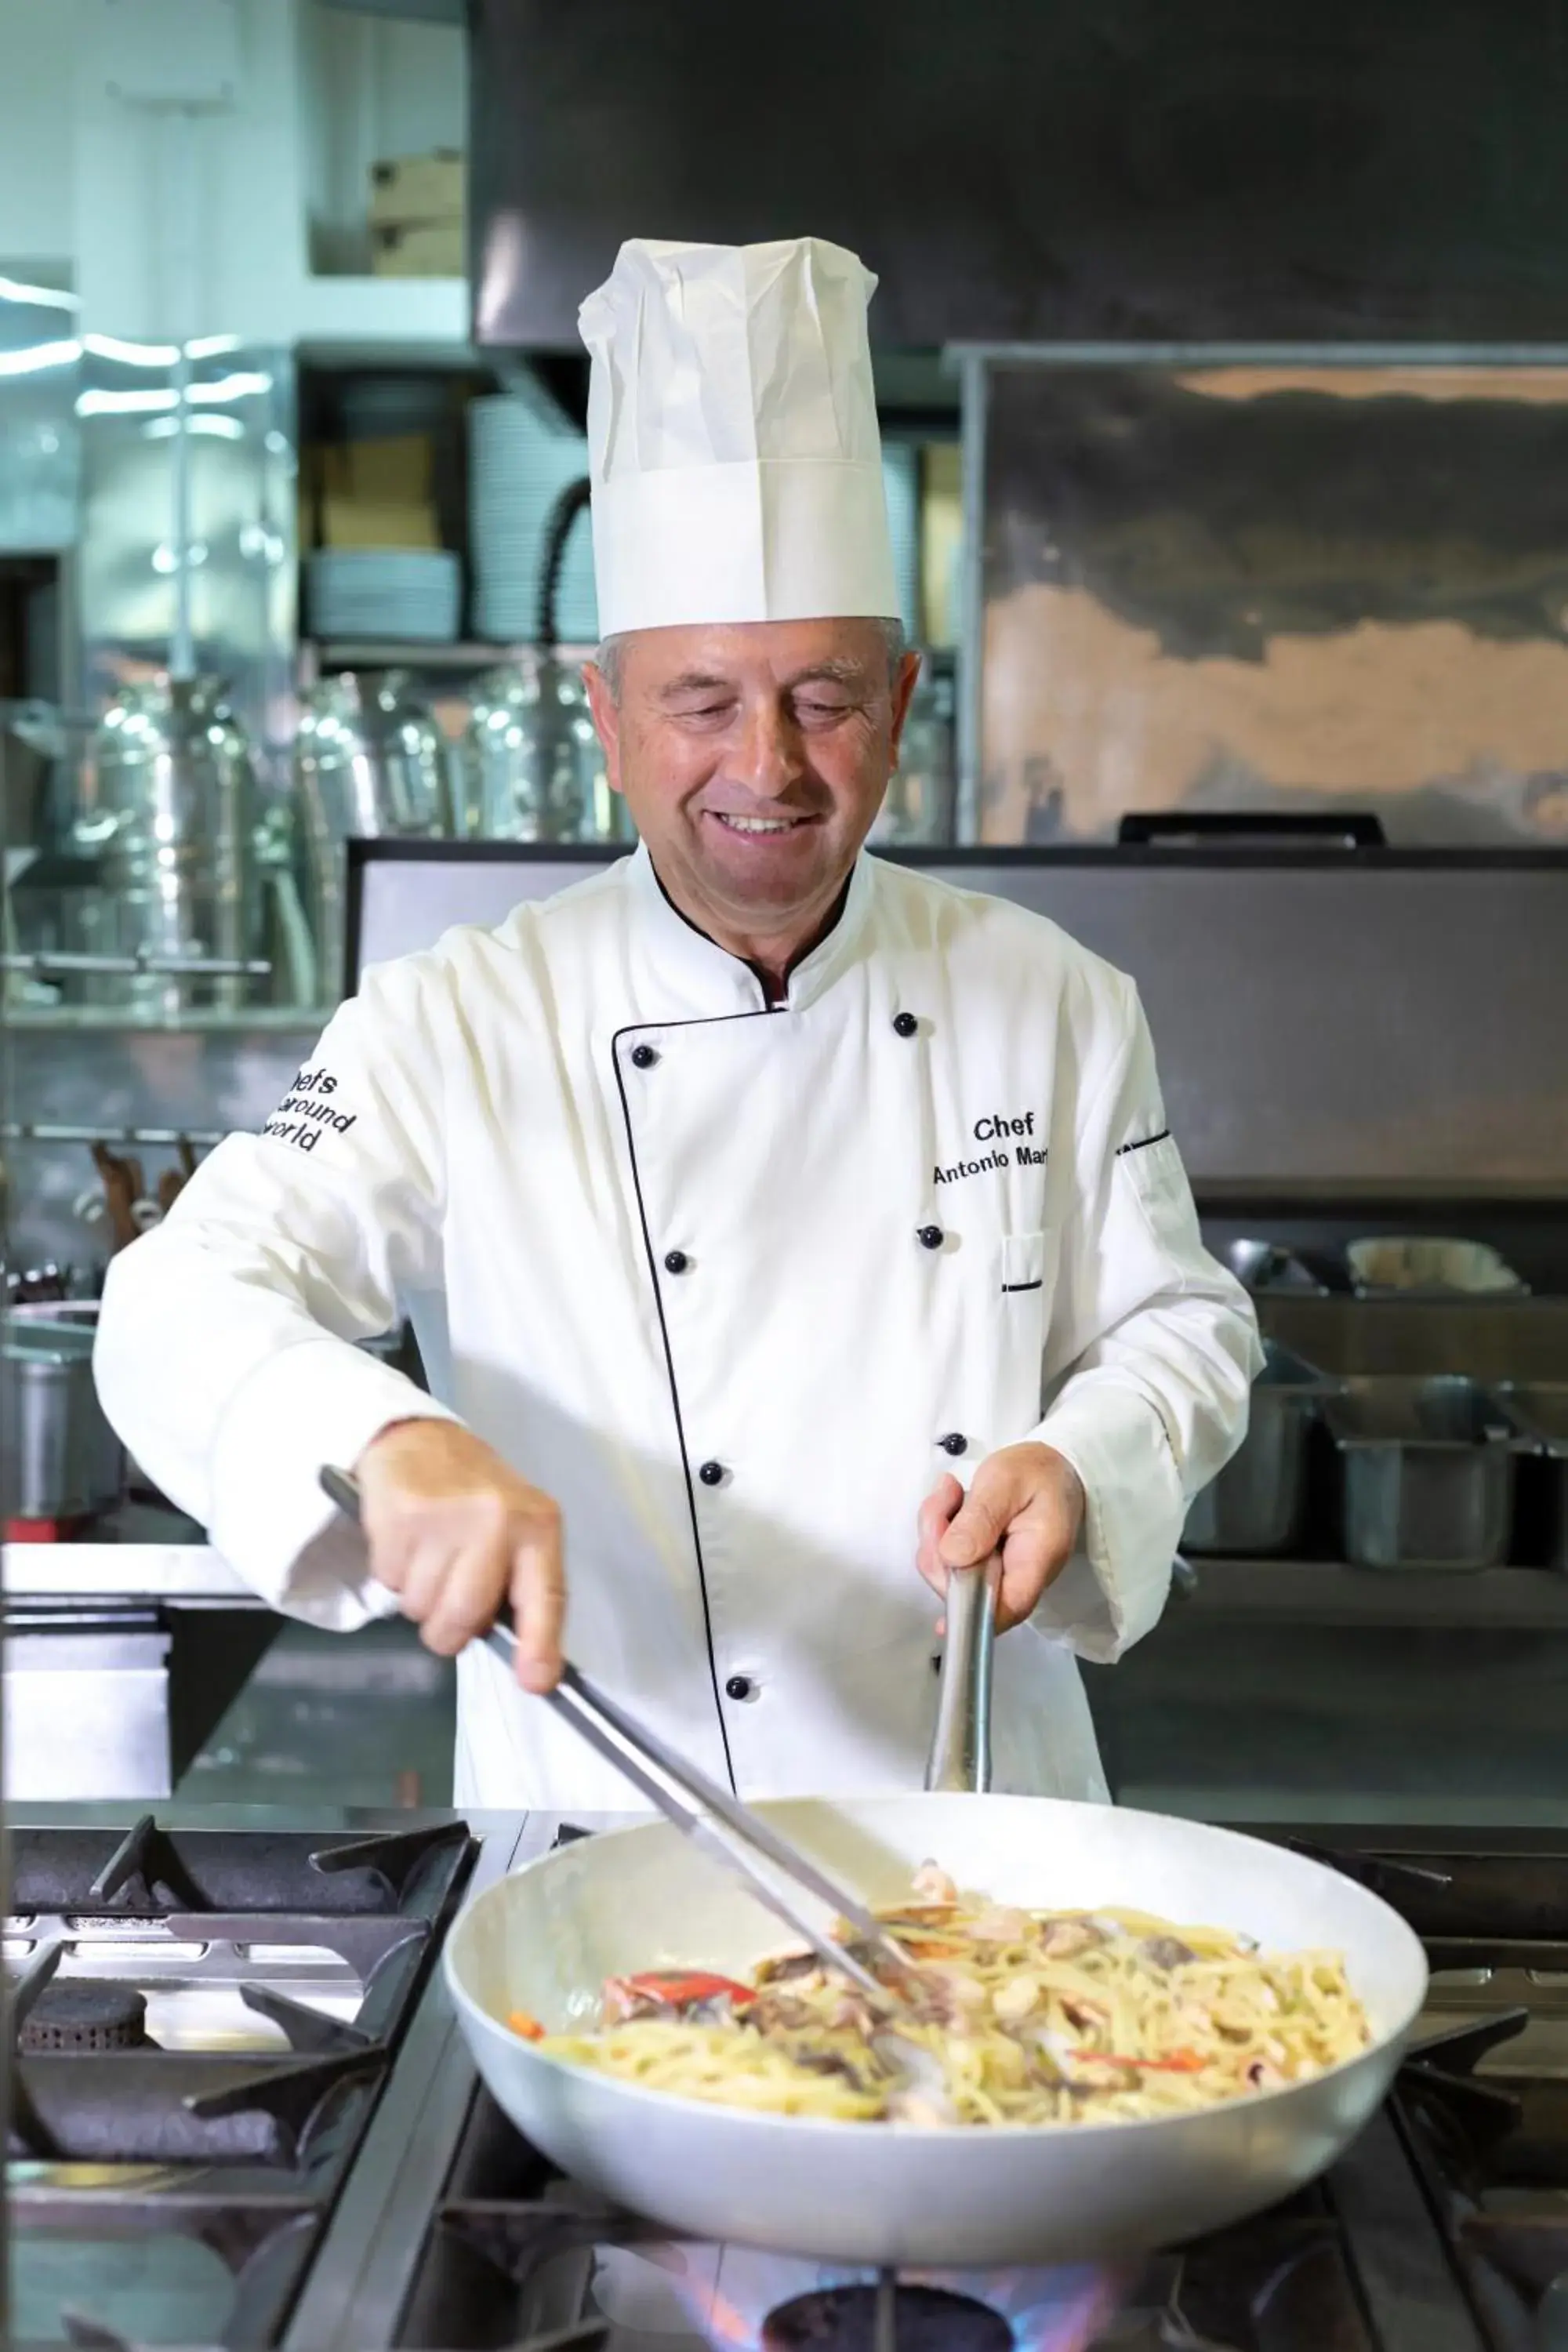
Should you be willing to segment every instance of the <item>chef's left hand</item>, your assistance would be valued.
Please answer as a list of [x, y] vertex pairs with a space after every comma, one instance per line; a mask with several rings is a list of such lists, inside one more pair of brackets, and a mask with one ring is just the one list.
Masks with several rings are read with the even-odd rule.
[[1045, 1444], [1023, 1443], [996, 1451], [981, 1463], [966, 1496], [954, 1476], [944, 1475], [920, 1510], [918, 1564], [921, 1574], [938, 1593], [945, 1593], [949, 1570], [974, 1568], [999, 1550], [1002, 1565], [997, 1604], [996, 1629], [1002, 1633], [1026, 1620], [1074, 1553], [1084, 1516], [1085, 1499], [1079, 1477], [1064, 1457]]

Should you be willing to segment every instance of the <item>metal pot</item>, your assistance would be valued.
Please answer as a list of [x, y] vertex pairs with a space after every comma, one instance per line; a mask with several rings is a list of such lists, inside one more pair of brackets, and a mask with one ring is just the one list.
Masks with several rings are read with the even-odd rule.
[[945, 845], [954, 838], [956, 785], [951, 681], [922, 670], [910, 700], [896, 766], [869, 837], [872, 845]]
[[1272, 1341], [1267, 1341], [1265, 1368], [1253, 1388], [1248, 1434], [1236, 1455], [1191, 1506], [1184, 1532], [1184, 1549], [1197, 1552], [1268, 1556], [1289, 1551], [1300, 1537], [1306, 1499], [1308, 1436], [1334, 1384], [1302, 1359]]
[[121, 1498], [125, 1473], [124, 1453], [98, 1401], [91, 1363], [98, 1312], [96, 1302], [53, 1302], [15, 1307], [5, 1315], [0, 1351], [0, 1443], [4, 1448], [4, 1496], [7, 1520], [53, 1522], [85, 1517], [110, 1508]]
[[[254, 952], [260, 920], [251, 844], [260, 808], [249, 745], [216, 678], [164, 679], [124, 688], [90, 737], [72, 834], [75, 849], [97, 860], [102, 899], [101, 950], [108, 954], [241, 961]], [[160, 974], [109, 982], [118, 1002], [127, 992], [137, 1009], [168, 1014], [199, 1000], [236, 1008], [245, 1001], [246, 983], [237, 977], [186, 981]]]
[[51, 845], [50, 804], [67, 753], [67, 730], [58, 712], [41, 701], [0, 703], [0, 821], [4, 821], [5, 844], [12, 851]]
[[333, 997], [345, 980], [343, 844], [352, 837], [439, 837], [449, 831], [446, 741], [428, 711], [408, 697], [406, 674], [391, 670], [372, 680], [349, 673], [324, 680], [304, 699], [295, 744], [293, 773], [323, 986]]
[[601, 748], [591, 719], [585, 688], [577, 669], [542, 654], [531, 654], [518, 664], [487, 672], [475, 685], [460, 753], [468, 836], [525, 841], [578, 841], [617, 837], [620, 803], [609, 791]]

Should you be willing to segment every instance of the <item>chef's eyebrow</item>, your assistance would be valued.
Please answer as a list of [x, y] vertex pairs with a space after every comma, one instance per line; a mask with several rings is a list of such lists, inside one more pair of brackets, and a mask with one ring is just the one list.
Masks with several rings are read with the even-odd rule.
[[667, 700], [693, 692], [726, 690], [733, 682], [720, 676], [693, 670], [687, 672], [666, 683], [658, 689], [659, 699]]
[[[867, 666], [850, 657], [829, 657], [791, 676], [784, 684], [787, 692], [811, 683], [830, 683], [851, 688], [863, 688], [869, 679]], [[734, 691], [734, 681], [731, 677], [692, 670], [667, 682], [659, 690], [659, 698], [668, 701], [696, 692]]]
[[868, 684], [870, 674], [866, 665], [850, 656], [828, 658], [796, 674], [788, 681], [791, 689], [808, 683], [822, 682], [836, 684], [853, 688], [861, 688]]

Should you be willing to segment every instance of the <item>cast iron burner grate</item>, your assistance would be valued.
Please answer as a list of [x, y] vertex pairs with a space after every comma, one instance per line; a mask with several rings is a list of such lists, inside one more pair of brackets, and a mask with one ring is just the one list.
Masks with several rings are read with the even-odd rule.
[[808, 2292], [778, 2306], [763, 2321], [761, 2352], [1012, 2352], [1015, 2334], [1008, 2321], [984, 2302], [951, 2291], [920, 2284], [902, 2284], [889, 2273], [877, 2284], [843, 2285]]
[[147, 2001], [138, 1990], [122, 1984], [58, 1980], [45, 1985], [19, 2026], [16, 2049], [23, 2054], [123, 2052], [149, 2046], [145, 2027]]
[[468, 1861], [470, 1839], [462, 1821], [438, 1822], [345, 1840], [291, 1831], [164, 1829], [148, 1813], [127, 1830], [18, 1826], [13, 1833], [9, 1907], [14, 1914], [116, 1918], [253, 1915], [335, 1915], [340, 1918], [426, 1920], [437, 1915]]

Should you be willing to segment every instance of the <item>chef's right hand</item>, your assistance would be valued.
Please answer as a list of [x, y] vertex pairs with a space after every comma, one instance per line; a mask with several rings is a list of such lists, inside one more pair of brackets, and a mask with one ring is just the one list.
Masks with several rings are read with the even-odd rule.
[[354, 1465], [373, 1574], [397, 1595], [403, 1612], [419, 1625], [423, 1643], [437, 1654], [452, 1655], [489, 1628], [509, 1601], [516, 1629], [518, 1678], [526, 1690], [544, 1693], [562, 1673], [561, 1634], [565, 1601], [561, 1513], [556, 1502], [519, 1476], [488, 1444], [459, 1424], [431, 1417], [395, 1423], [374, 1438]]

